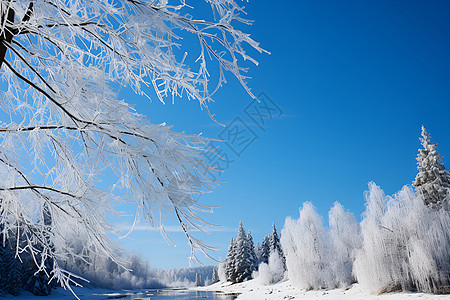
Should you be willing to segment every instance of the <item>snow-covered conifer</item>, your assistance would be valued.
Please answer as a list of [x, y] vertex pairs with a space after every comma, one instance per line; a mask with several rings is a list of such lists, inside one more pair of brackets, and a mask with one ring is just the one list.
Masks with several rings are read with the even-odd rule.
[[202, 278], [200, 274], [196, 273], [195, 284], [195, 286], [200, 287], [200, 286], [204, 286], [204, 284]]
[[448, 202], [450, 197], [450, 172], [445, 169], [445, 165], [442, 161], [442, 158], [436, 149], [436, 144], [432, 144], [430, 135], [426, 130], [424, 126], [422, 126], [421, 137], [420, 139], [423, 149], [419, 149], [419, 153], [417, 157], [417, 165], [418, 173], [413, 184], [419, 191], [425, 204], [435, 208], [440, 208], [444, 201]]
[[261, 261], [262, 250], [262, 246], [261, 246], [260, 242], [257, 242], [256, 246], [255, 244], [255, 253], [258, 263], [258, 265]]
[[236, 282], [236, 276], [237, 278], [235, 264], [236, 266], [236, 243], [235, 239], [231, 238], [229, 247], [225, 261], [225, 272], [227, 281], [234, 282]]
[[275, 223], [273, 223], [272, 228], [273, 229], [269, 239], [269, 253], [276, 252], [280, 258], [283, 263], [284, 266], [285, 264], [285, 259], [284, 254], [282, 249], [281, 244], [275, 225]]
[[249, 259], [252, 266], [252, 270], [256, 270], [258, 267], [258, 261], [255, 249], [255, 245], [253, 241], [253, 238], [249, 229], [247, 236], [247, 241], [246, 247], [249, 254]]
[[216, 283], [220, 281], [218, 271], [218, 267], [217, 267], [213, 269], [213, 271], [211, 279], [210, 284], [212, 284]]
[[8, 271], [6, 277], [6, 289], [9, 294], [16, 296], [20, 295], [23, 289], [23, 266], [19, 259], [16, 257], [12, 256], [12, 258], [9, 263], [8, 266]]
[[234, 282], [242, 282], [251, 279], [253, 271], [257, 268], [254, 259], [254, 246], [252, 241], [251, 245], [248, 236], [244, 230], [242, 222], [240, 222], [238, 231], [238, 235], [235, 242], [236, 251], [235, 258], [235, 267], [236, 277]]
[[267, 234], [263, 239], [261, 246], [260, 255], [260, 259], [259, 263], [268, 263], [268, 261], [270, 254], [270, 234]]

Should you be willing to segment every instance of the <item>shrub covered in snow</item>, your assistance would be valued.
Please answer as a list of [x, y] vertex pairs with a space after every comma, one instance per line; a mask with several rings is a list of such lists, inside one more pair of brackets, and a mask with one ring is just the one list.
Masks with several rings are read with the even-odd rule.
[[285, 264], [284, 260], [277, 251], [273, 251], [270, 255], [267, 263], [261, 263], [258, 270], [258, 279], [262, 285], [267, 285], [277, 283], [283, 279], [285, 274]]
[[221, 282], [225, 282], [227, 281], [226, 266], [227, 266], [226, 263], [220, 263], [218, 266], [218, 273], [219, 281]]

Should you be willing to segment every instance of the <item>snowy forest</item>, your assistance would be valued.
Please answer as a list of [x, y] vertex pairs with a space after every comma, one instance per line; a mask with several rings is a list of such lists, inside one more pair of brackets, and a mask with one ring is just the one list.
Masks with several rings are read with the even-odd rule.
[[412, 185], [405, 185], [399, 192], [392, 196], [385, 195], [382, 189], [373, 182], [369, 182], [369, 188], [365, 195], [365, 210], [359, 223], [354, 215], [336, 201], [328, 214], [328, 226], [324, 225], [322, 219], [310, 201], [301, 205], [299, 219], [287, 217], [280, 238], [274, 224], [272, 233], [268, 234], [261, 243], [254, 244], [250, 231], [246, 233], [241, 222], [237, 237], [231, 240], [226, 259], [218, 268], [217, 279], [213, 276], [213, 282], [220, 280], [237, 283], [254, 278], [264, 285], [269, 285], [287, 279], [302, 290], [345, 288], [357, 282], [367, 290], [376, 294], [395, 291], [414, 291], [430, 293], [450, 293], [450, 172], [445, 169], [443, 160], [426, 130], [423, 126], [420, 139], [422, 146], [417, 157], [418, 173]]

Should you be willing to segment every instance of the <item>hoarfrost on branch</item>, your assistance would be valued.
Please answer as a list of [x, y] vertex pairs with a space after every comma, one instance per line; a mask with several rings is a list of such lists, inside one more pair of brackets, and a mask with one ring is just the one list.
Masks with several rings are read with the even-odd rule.
[[[15, 247], [17, 257], [24, 251], [34, 254], [39, 249], [44, 249], [35, 261], [40, 270], [51, 272], [50, 277], [68, 287], [72, 276], [57, 264], [64, 256], [76, 255], [64, 240], [68, 233], [86, 236], [85, 250], [112, 256], [112, 245], [107, 235], [112, 229], [106, 220], [108, 214], [116, 214], [112, 203], [127, 190], [127, 199], [136, 205], [136, 220], [143, 216], [151, 225], [159, 226], [165, 214], [170, 212], [181, 225], [194, 251], [208, 248], [190, 234], [192, 228], [202, 226], [197, 210], [209, 210], [194, 199], [192, 195], [209, 191], [216, 182], [206, 175], [214, 169], [202, 160], [200, 153], [206, 149], [208, 140], [200, 136], [174, 132], [168, 126], [153, 124], [133, 109], [128, 100], [119, 100], [118, 93], [121, 86], [128, 86], [138, 95], [156, 94], [160, 101], [183, 96], [196, 100], [209, 113], [208, 105], [214, 92], [225, 82], [225, 74], [232, 73], [253, 98], [246, 84], [244, 61], [257, 62], [246, 53], [246, 48], [264, 52], [249, 35], [237, 29], [235, 25], [251, 23], [243, 18], [244, 10], [232, 0], [211, 0], [192, 2], [197, 6], [211, 6], [211, 15], [198, 18], [189, 14], [198, 12], [186, 1], [114, 0], [51, 0], [0, 0], [0, 47], [1, 96], [0, 159], [0, 223], [3, 239], [14, 237], [18, 241]], [[101, 188], [101, 179], [106, 173], [115, 175], [115, 184], [109, 189]], [[44, 207], [48, 207], [52, 222], [46, 226], [44, 221]], [[53, 270], [45, 270], [44, 263], [49, 258], [55, 259]], [[217, 75], [211, 88], [210, 65]], [[197, 52], [194, 58], [186, 53], [192, 49]]]

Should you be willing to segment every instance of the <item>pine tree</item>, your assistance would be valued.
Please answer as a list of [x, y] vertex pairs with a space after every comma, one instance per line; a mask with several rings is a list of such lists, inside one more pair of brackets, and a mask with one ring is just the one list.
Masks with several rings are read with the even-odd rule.
[[46, 259], [44, 263], [44, 270], [38, 271], [38, 270], [34, 263], [29, 264], [29, 268], [28, 268], [26, 273], [29, 274], [28, 280], [27, 280], [25, 285], [25, 289], [30, 292], [37, 296], [46, 296], [50, 295], [51, 291], [55, 286], [55, 281], [49, 282], [49, 273], [53, 268], [53, 263], [51, 259]]
[[[240, 221], [238, 232], [238, 236], [236, 240], [235, 270], [236, 274], [236, 278], [234, 282], [242, 282], [246, 280], [251, 279], [253, 271], [255, 270], [255, 266], [253, 261], [254, 255], [254, 245], [250, 245], [250, 242], [241, 222]], [[251, 249], [253, 249], [253, 254], [252, 256]]]
[[7, 282], [6, 287], [7, 292], [11, 294], [12, 295], [17, 296], [21, 294], [23, 287], [23, 273], [22, 264], [18, 258], [11, 255], [12, 259], [10, 261], [8, 265], [8, 271], [6, 277]]
[[198, 286], [203, 286], [204, 284], [200, 274], [196, 273], [196, 277], [195, 286], [200, 287]]
[[269, 248], [270, 252], [268, 253], [277, 252], [280, 258], [282, 259], [284, 268], [286, 266], [285, 262], [285, 258], [281, 245], [280, 241], [275, 225], [275, 223], [273, 223], [273, 229], [269, 239]]
[[441, 162], [442, 158], [436, 149], [436, 144], [431, 143], [431, 137], [423, 125], [420, 139], [423, 149], [419, 149], [419, 153], [417, 157], [418, 167], [418, 173], [413, 184], [418, 190], [422, 196], [424, 203], [429, 206], [436, 208], [440, 208], [449, 195], [450, 185], [450, 172], [446, 170], [443, 162]]
[[260, 243], [258, 241], [257, 244], [255, 246], [255, 253], [257, 260], [259, 266], [260, 259], [261, 261], [262, 248]]
[[236, 276], [235, 265], [236, 257], [235, 259], [236, 253], [236, 244], [235, 239], [231, 238], [230, 244], [225, 261], [225, 269], [227, 281], [234, 282], [236, 282]]
[[252, 236], [250, 231], [249, 229], [247, 236], [247, 247], [251, 264], [252, 270], [252, 272], [258, 268], [258, 261], [255, 249], [255, 244], [254, 244]]
[[259, 263], [268, 263], [270, 252], [270, 236], [268, 233], [264, 238], [261, 245], [261, 252], [260, 259]]
[[212, 284], [216, 283], [220, 281], [218, 273], [218, 267], [217, 267], [213, 269], [213, 271], [211, 279], [211, 284]]

